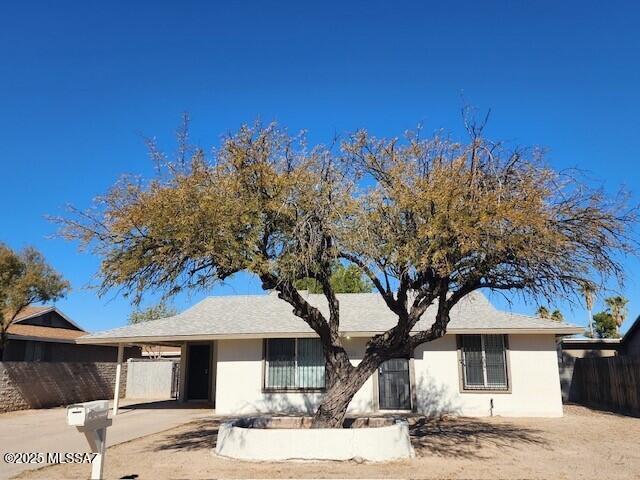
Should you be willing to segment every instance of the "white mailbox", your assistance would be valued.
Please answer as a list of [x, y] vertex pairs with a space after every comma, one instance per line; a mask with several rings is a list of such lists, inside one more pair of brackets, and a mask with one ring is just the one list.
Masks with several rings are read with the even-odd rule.
[[100, 423], [106, 423], [108, 418], [109, 404], [107, 400], [97, 400], [99, 401], [94, 401], [71, 405], [67, 407], [67, 421], [70, 426], [82, 427], [95, 426]]
[[105, 400], [100, 400], [70, 405], [67, 408], [67, 422], [69, 426], [75, 426], [78, 430], [84, 434], [92, 451], [97, 453], [92, 462], [92, 469], [91, 480], [103, 479], [103, 470], [104, 458], [106, 450], [106, 439], [107, 427], [112, 424], [112, 420], [108, 418], [109, 408], [109, 403]]

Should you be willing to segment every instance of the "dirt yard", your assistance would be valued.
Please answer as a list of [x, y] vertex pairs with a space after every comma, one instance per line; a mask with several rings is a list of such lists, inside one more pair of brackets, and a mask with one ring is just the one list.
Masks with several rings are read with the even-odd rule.
[[[218, 424], [213, 420], [198, 420], [174, 429], [108, 448], [105, 473], [107, 478], [153, 479], [196, 478], [475, 478], [486, 479], [511, 478], [560, 479], [619, 479], [640, 478], [640, 419], [592, 411], [581, 407], [569, 406], [565, 408], [565, 417], [560, 419], [507, 419], [503, 418], [475, 419], [419, 420], [411, 429], [417, 455], [414, 459], [383, 464], [360, 464], [353, 462], [289, 463], [251, 463], [217, 457], [213, 452]], [[90, 467], [85, 465], [58, 465], [24, 473], [16, 478], [88, 478]]]

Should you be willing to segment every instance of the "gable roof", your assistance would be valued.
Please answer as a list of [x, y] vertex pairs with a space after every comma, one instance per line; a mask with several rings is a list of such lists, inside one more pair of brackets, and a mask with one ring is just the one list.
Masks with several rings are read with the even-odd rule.
[[54, 306], [37, 306], [31, 305], [24, 308], [18, 315], [14, 321], [14, 324], [22, 322], [29, 319], [43, 315], [50, 312], [54, 312], [57, 314], [72, 326], [81, 331], [82, 332], [87, 332], [75, 322], [56, 307]]
[[[103, 331], [80, 337], [77, 343], [105, 343], [237, 338], [259, 338], [291, 336], [311, 336], [315, 334], [303, 320], [295, 316], [290, 305], [273, 294], [263, 295], [209, 297], [176, 316]], [[535, 317], [500, 311], [494, 308], [481, 292], [473, 292], [452, 309], [448, 333], [535, 333], [568, 334], [582, 332], [582, 329], [568, 324]], [[340, 305], [340, 330], [344, 336], [368, 336], [385, 331], [395, 325], [397, 320], [378, 293], [337, 294]], [[434, 320], [438, 305], [431, 305], [413, 330], [417, 331], [429, 328]], [[307, 294], [306, 299], [328, 316], [328, 307], [325, 297], [319, 294]]]
[[11, 338], [17, 339], [21, 339], [21, 337], [28, 337], [28, 339], [59, 340], [69, 340], [77, 338], [86, 334], [86, 332], [79, 330], [44, 326], [28, 325], [18, 323], [14, 323], [8, 328], [7, 332]]
[[640, 316], [638, 316], [634, 322], [624, 335], [620, 340], [621, 344], [626, 344], [630, 339], [638, 333], [640, 332]]
[[[31, 305], [24, 308], [7, 330], [10, 339], [23, 340], [30, 340], [56, 342], [61, 342], [65, 343], [72, 342], [77, 338], [88, 333], [72, 320], [54, 306], [35, 306]], [[37, 325], [32, 325], [28, 321], [47, 314], [53, 312], [69, 324], [69, 328], [57, 326]]]
[[48, 312], [53, 307], [41, 306], [35, 306], [31, 305], [22, 309], [22, 310], [16, 317], [15, 322], [18, 322], [22, 320], [36, 316], [40, 314]]

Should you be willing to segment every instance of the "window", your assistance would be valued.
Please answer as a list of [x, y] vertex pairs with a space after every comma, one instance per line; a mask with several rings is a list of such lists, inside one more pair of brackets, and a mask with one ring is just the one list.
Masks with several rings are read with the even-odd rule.
[[306, 338], [290, 339], [267, 339], [265, 343], [265, 373], [264, 386], [266, 390], [290, 390], [299, 391], [320, 390], [325, 388], [325, 372], [324, 357], [321, 343], [318, 338]]
[[508, 390], [508, 380], [505, 339], [505, 335], [463, 335], [460, 342], [463, 385], [464, 390]]

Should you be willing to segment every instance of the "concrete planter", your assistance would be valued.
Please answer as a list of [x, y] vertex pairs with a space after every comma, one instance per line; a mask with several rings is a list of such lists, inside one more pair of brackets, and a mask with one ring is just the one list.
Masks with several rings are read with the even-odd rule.
[[405, 420], [387, 419], [367, 419], [359, 424], [357, 419], [351, 428], [329, 429], [308, 429], [309, 418], [271, 418], [257, 417], [223, 423], [220, 427], [217, 438], [216, 453], [222, 456], [245, 460], [268, 461], [299, 460], [348, 460], [352, 459], [377, 462], [412, 457], [414, 453], [410, 443], [408, 424]]

